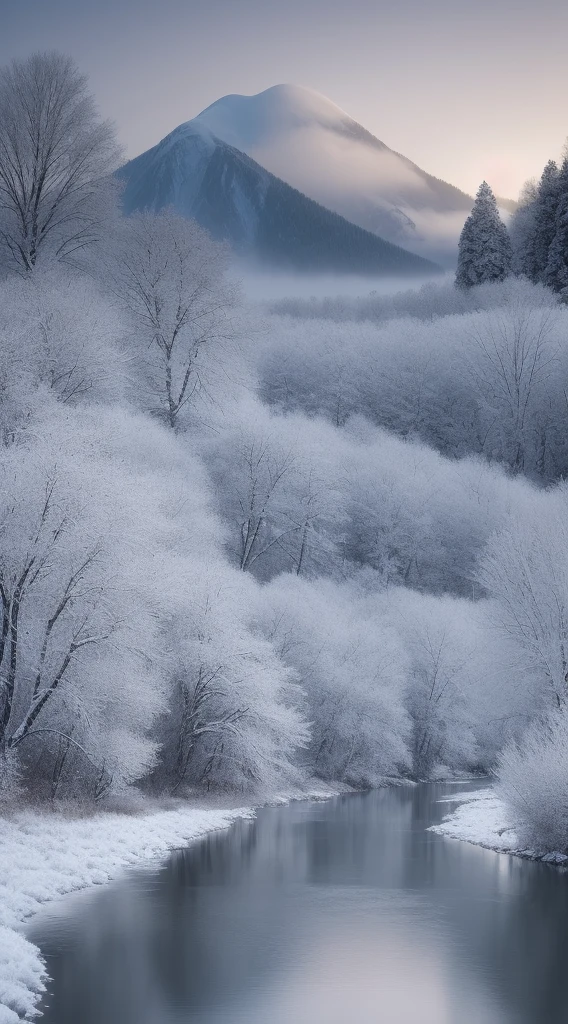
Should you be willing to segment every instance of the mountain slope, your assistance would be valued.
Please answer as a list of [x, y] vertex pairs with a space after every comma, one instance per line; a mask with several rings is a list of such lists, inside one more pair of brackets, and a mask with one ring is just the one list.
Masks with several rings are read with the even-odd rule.
[[242, 151], [287, 183], [351, 221], [396, 243], [428, 255], [453, 254], [465, 219], [472, 207], [472, 198], [453, 186], [426, 173], [408, 159], [393, 151], [325, 97], [299, 86], [279, 85], [253, 96], [229, 95], [215, 102], [189, 123], [197, 128], [210, 130], [215, 136]]
[[153, 148], [126, 164], [118, 173], [124, 182], [123, 205], [127, 213], [143, 209], [158, 210], [170, 205], [186, 216], [193, 217], [217, 238], [227, 239], [241, 252], [269, 264], [288, 268], [373, 274], [433, 274], [439, 267], [360, 228], [308, 198], [276, 177], [243, 153], [219, 139], [203, 125], [189, 122], [178, 128]]

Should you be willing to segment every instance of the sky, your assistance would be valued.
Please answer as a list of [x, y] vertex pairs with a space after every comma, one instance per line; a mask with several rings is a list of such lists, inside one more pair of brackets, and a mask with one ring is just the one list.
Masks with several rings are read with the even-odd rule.
[[331, 0], [69, 0], [0, 0], [0, 64], [40, 49], [58, 49], [72, 55], [88, 75], [101, 111], [115, 122], [128, 158], [153, 145], [171, 130], [226, 93], [255, 93], [275, 84], [289, 82], [313, 88], [326, 95], [390, 147], [413, 160], [425, 170], [472, 193], [485, 177], [499, 194], [515, 198], [525, 179], [539, 175], [548, 158], [559, 158], [568, 130], [568, 63], [565, 52], [568, 35], [568, 4], [563, 0]]

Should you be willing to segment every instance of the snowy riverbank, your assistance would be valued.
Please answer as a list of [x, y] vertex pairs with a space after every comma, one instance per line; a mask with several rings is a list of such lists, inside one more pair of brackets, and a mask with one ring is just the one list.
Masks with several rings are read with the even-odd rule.
[[[181, 802], [170, 809], [153, 809], [137, 814], [102, 812], [89, 817], [73, 818], [59, 812], [40, 812], [30, 809], [0, 819], [0, 1024], [11, 1024], [34, 1017], [47, 975], [38, 948], [24, 938], [22, 926], [45, 904], [69, 893], [116, 878], [127, 868], [164, 859], [171, 850], [185, 846], [213, 831], [228, 828], [237, 818], [254, 818], [255, 810], [251, 807], [220, 808], [189, 806]], [[324, 800], [348, 791], [349, 787], [331, 787], [322, 782], [315, 782], [304, 789], [274, 796], [269, 803], [280, 804], [296, 799]]]
[[510, 820], [506, 806], [493, 788], [478, 791], [458, 793], [440, 802], [460, 804], [446, 816], [440, 825], [431, 826], [429, 830], [444, 836], [469, 842], [495, 851], [562, 866], [568, 863], [568, 856], [557, 852], [541, 852], [530, 849], [524, 849], [517, 835], [514, 824]]
[[214, 830], [226, 828], [239, 817], [252, 817], [255, 811], [246, 807], [227, 810], [182, 807], [134, 816], [120, 813], [100, 813], [91, 817], [73, 820], [56, 813], [42, 813], [26, 810], [0, 822], [0, 1024], [13, 1024], [32, 1015], [43, 990], [46, 973], [38, 949], [21, 935], [22, 924], [41, 908], [42, 904], [78, 889], [108, 881], [129, 866], [165, 857], [171, 849], [182, 846]]

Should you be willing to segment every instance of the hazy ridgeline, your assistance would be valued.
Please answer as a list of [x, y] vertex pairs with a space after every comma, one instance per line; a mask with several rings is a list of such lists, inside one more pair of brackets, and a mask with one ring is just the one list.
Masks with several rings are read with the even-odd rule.
[[268, 794], [311, 775], [371, 786], [393, 777], [434, 778], [449, 772], [494, 769], [502, 755], [508, 794], [526, 786], [535, 805], [546, 776], [533, 762], [546, 749], [556, 769], [552, 802], [563, 800], [568, 776], [561, 745], [568, 672], [568, 493], [562, 482], [568, 460], [568, 313], [545, 288], [516, 279], [459, 293], [447, 283], [393, 296], [246, 304], [229, 276], [229, 254], [196, 226], [169, 213], [121, 218], [108, 188], [90, 215], [88, 242], [72, 255], [64, 237], [84, 210], [66, 206], [53, 236], [39, 232], [3, 208], [4, 275], [0, 285], [0, 453], [1, 743], [3, 796], [103, 799], [136, 785], [150, 792], [182, 793], [205, 785]]

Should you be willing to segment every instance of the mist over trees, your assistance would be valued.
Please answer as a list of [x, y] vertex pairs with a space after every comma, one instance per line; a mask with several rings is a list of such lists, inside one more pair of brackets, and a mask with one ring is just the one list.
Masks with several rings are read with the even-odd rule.
[[[473, 770], [500, 770], [509, 795], [523, 776], [534, 808], [563, 739], [568, 672], [568, 575], [566, 526], [568, 311], [542, 277], [496, 274], [460, 289], [442, 284], [395, 296], [247, 307], [228, 275], [228, 252], [193, 224], [168, 211], [122, 218], [113, 187], [98, 184], [115, 157], [108, 126], [101, 126], [82, 79], [65, 57], [38, 55], [0, 74], [0, 211], [3, 235], [0, 287], [0, 796], [103, 801], [134, 786], [154, 795], [220, 789], [269, 794], [301, 785], [309, 775], [366, 787], [401, 778], [430, 779]], [[517, 261], [545, 222], [528, 212], [545, 194], [532, 191], [512, 231]], [[78, 156], [76, 189], [64, 175], [57, 145]], [[9, 116], [13, 97], [29, 111], [35, 135]], [[473, 219], [495, 224], [491, 197], [483, 191]], [[564, 754], [547, 807], [565, 798]], [[24, 191], [9, 191], [13, 154], [19, 154]], [[32, 136], [50, 171], [43, 178], [30, 148]], [[564, 237], [564, 207], [557, 204], [554, 240]], [[43, 109], [52, 87], [60, 121]], [[57, 200], [50, 220], [47, 195]]]

